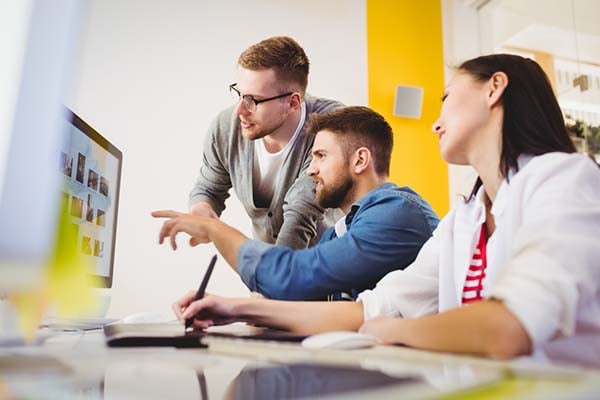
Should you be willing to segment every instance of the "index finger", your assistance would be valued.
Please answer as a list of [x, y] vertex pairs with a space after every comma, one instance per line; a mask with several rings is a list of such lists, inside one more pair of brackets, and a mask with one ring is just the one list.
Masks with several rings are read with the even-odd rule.
[[154, 218], [173, 218], [182, 215], [183, 213], [172, 210], [158, 210], [151, 212], [151, 214]]
[[214, 303], [210, 297], [203, 297], [202, 299], [196, 300], [190, 303], [182, 313], [182, 318], [185, 319], [191, 318], [198, 315], [201, 311], [210, 309]]

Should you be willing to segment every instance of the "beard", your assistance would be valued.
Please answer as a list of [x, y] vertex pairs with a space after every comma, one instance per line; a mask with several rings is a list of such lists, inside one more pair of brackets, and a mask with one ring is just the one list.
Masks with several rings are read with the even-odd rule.
[[322, 188], [316, 192], [316, 201], [319, 206], [323, 208], [339, 208], [346, 199], [353, 186], [353, 180], [347, 175], [340, 177], [330, 185], [326, 186], [321, 180]]

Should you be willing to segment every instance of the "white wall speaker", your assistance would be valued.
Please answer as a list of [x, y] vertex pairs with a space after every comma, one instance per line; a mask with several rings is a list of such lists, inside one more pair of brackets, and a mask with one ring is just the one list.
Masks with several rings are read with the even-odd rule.
[[421, 114], [424, 89], [421, 87], [398, 85], [396, 90], [393, 115], [400, 117], [405, 117], [417, 119], [421, 119]]

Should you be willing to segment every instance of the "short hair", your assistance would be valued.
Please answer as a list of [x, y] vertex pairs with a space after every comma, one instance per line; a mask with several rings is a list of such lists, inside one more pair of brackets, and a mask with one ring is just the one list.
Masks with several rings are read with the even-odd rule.
[[252, 70], [273, 69], [278, 80], [284, 83], [295, 83], [299, 85], [302, 95], [304, 95], [308, 84], [309, 61], [303, 49], [294, 39], [284, 36], [276, 36], [264, 40], [251, 46], [247, 49], [239, 56], [238, 63], [241, 67]]
[[381, 115], [367, 107], [359, 106], [352, 106], [338, 109], [332, 112], [321, 114], [312, 114], [310, 118], [307, 133], [315, 136], [319, 131], [326, 130], [333, 132], [339, 139], [344, 153], [347, 158], [360, 147], [366, 147], [372, 154], [376, 173], [381, 176], [389, 176], [390, 161], [393, 144], [393, 131], [389, 124]]

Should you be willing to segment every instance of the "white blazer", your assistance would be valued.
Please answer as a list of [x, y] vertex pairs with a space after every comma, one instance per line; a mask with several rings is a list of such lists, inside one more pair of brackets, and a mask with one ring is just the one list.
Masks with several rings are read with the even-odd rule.
[[[569, 338], [569, 342], [578, 337], [598, 343], [596, 356], [600, 354], [600, 170], [588, 157], [578, 154], [552, 153], [536, 157], [524, 156], [519, 157], [520, 169], [501, 184], [491, 211], [497, 228], [487, 243], [487, 264], [483, 295], [501, 300], [520, 321], [530, 336], [536, 350], [550, 350], [554, 346], [561, 348], [560, 340]], [[414, 263], [403, 271], [394, 271], [385, 276], [374, 289], [361, 293], [357, 299], [363, 303], [365, 320], [378, 316], [400, 316], [412, 318], [444, 311], [461, 306], [463, 288], [468, 267], [486, 216], [481, 187], [475, 199], [458, 205], [443, 219], [431, 238], [423, 247]]]

